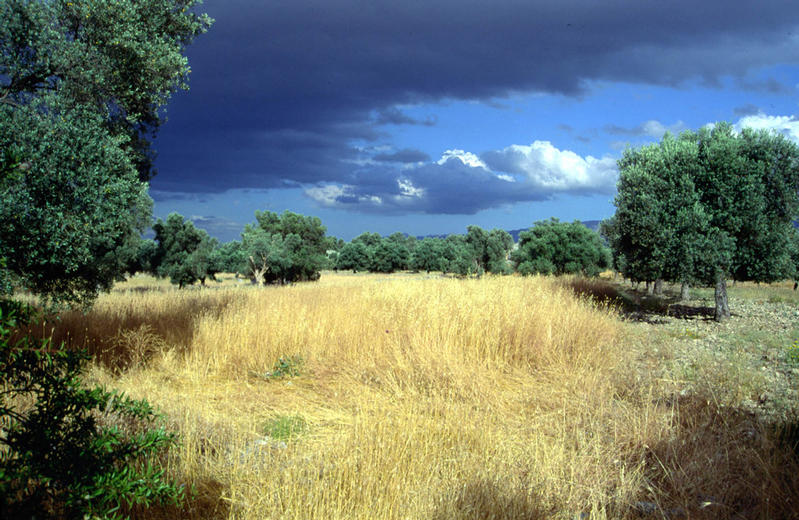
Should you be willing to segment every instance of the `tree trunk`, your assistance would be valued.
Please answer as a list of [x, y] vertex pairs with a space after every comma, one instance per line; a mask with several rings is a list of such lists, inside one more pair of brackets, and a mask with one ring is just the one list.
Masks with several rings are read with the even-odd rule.
[[653, 295], [654, 291], [654, 284], [650, 281], [646, 281], [646, 291], [647, 295]]
[[690, 299], [690, 295], [689, 291], [690, 287], [688, 283], [684, 281], [681, 285], [680, 296], [680, 300], [681, 302], [685, 302], [689, 300]]
[[265, 265], [259, 265], [251, 255], [248, 259], [250, 264], [250, 271], [251, 269], [253, 283], [260, 285], [265, 285], [265, 276], [268, 271], [268, 267]]
[[654, 294], [660, 297], [663, 293], [663, 280], [661, 279], [657, 279], [654, 284]]
[[726, 281], [723, 274], [719, 274], [717, 280], [715, 290], [715, 321], [720, 322], [730, 317], [730, 313], [727, 294]]

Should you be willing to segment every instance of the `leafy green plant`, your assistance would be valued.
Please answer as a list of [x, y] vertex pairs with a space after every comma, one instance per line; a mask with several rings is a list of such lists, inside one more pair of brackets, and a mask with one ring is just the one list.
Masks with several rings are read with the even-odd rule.
[[303, 357], [296, 355], [298, 356], [284, 357], [280, 357], [278, 361], [275, 364], [272, 371], [265, 374], [266, 378], [272, 378], [295, 377], [300, 375], [300, 370], [304, 362]]
[[307, 431], [308, 426], [304, 418], [298, 415], [279, 415], [268, 421], [265, 426], [265, 434], [273, 439], [285, 441], [296, 438]]
[[153, 425], [158, 416], [146, 401], [137, 401], [99, 387], [85, 388], [80, 377], [88, 358], [88, 354], [54, 347], [47, 341], [36, 341], [27, 337], [15, 338], [15, 330], [27, 320], [31, 312], [18, 302], [0, 301], [0, 471], [0, 518], [125, 518], [132, 507], [147, 507], [154, 503], [180, 505], [184, 499], [184, 488], [169, 481], [158, 463], [158, 454], [175, 443], [175, 435]]

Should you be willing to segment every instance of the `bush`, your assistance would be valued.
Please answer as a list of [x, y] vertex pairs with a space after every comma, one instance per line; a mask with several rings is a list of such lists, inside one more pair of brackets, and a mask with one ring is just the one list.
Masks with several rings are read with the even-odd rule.
[[155, 456], [175, 443], [175, 435], [153, 426], [157, 414], [146, 401], [137, 401], [101, 388], [84, 388], [80, 378], [88, 358], [86, 353], [51, 347], [48, 341], [36, 341], [26, 337], [14, 339], [15, 330], [27, 320], [31, 311], [16, 302], [0, 301], [0, 425], [0, 518], [124, 518], [133, 507], [146, 507], [153, 503], [180, 505], [184, 497], [184, 489], [166, 480]]
[[603, 244], [599, 235], [586, 227], [578, 221], [571, 223], [563, 223], [553, 218], [546, 221], [539, 221], [529, 230], [520, 233], [519, 246], [511, 255], [517, 271], [524, 275], [537, 273], [548, 275], [578, 274], [590, 277], [598, 276], [602, 269], [609, 267], [611, 259], [610, 253]]

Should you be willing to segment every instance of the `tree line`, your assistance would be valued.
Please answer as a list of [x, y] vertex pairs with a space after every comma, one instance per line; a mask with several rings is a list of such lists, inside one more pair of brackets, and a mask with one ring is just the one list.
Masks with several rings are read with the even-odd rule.
[[255, 222], [246, 225], [239, 239], [222, 244], [179, 214], [174, 213], [154, 224], [155, 239], [140, 239], [124, 252], [127, 273], [146, 272], [170, 280], [181, 287], [214, 279], [217, 273], [235, 273], [257, 284], [281, 284], [318, 279], [322, 270], [350, 270], [354, 272], [390, 273], [404, 270], [434, 272], [462, 276], [491, 274], [578, 274], [594, 276], [611, 265], [611, 253], [598, 234], [578, 222], [566, 223], [554, 219], [538, 222], [529, 230], [521, 233], [519, 243], [515, 245], [510, 233], [499, 229], [485, 230], [477, 226], [468, 226], [466, 234], [452, 234], [444, 238], [426, 237], [421, 239], [398, 232], [385, 237], [373, 232], [365, 232], [348, 242], [328, 235], [320, 219], [286, 211], [282, 214], [257, 210]]

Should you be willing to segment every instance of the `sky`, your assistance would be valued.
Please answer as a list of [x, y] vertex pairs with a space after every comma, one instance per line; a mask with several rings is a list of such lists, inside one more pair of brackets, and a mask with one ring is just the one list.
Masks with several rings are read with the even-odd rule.
[[236, 239], [257, 210], [318, 215], [330, 234], [348, 240], [366, 231], [387, 235], [397, 231], [415, 235], [462, 233], [472, 224], [485, 228], [520, 229], [547, 218], [597, 220], [612, 216], [617, 174], [616, 162], [626, 148], [659, 141], [666, 131], [675, 133], [726, 120], [740, 127], [771, 128], [799, 141], [799, 1], [753, 1], [505, 0], [368, 0], [206, 0], [200, 9], [216, 20], [212, 28], [188, 47], [190, 91], [175, 94], [166, 108], [166, 119], [155, 140], [157, 174], [150, 183], [156, 218], [177, 211], [222, 241]]

